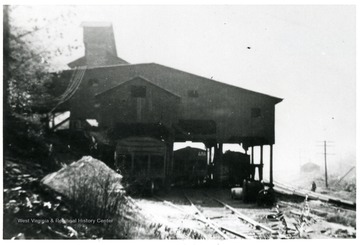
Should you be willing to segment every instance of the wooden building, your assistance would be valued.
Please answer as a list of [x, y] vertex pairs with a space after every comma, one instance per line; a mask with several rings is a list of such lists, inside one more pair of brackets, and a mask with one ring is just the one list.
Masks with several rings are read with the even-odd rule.
[[[275, 142], [275, 107], [282, 99], [220, 82], [155, 63], [131, 64], [117, 57], [113, 31], [111, 24], [84, 23], [85, 56], [69, 64], [72, 69], [64, 71], [54, 78], [56, 90], [65, 92], [64, 98], [52, 112], [70, 111], [70, 125], [72, 129], [82, 130], [86, 125], [87, 120], [95, 119], [99, 122], [98, 129], [105, 131], [114, 142], [129, 137], [152, 137], [167, 143], [169, 156], [167, 162], [169, 166], [168, 176], [172, 171], [171, 167], [173, 162], [172, 151], [173, 143], [186, 141], [203, 142], [206, 146], [209, 163], [222, 164], [222, 144], [227, 143], [241, 144], [247, 153], [250, 148], [251, 162], [258, 170], [258, 176], [262, 180], [263, 154], [263, 146], [270, 146], [270, 178], [272, 182], [272, 147]], [[254, 163], [254, 147], [260, 147], [260, 162]]]

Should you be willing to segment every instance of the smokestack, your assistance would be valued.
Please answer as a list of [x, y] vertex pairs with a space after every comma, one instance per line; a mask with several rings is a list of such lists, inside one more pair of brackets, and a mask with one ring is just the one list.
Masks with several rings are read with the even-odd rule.
[[117, 58], [117, 53], [115, 41], [112, 24], [108, 22], [83, 22], [81, 26], [83, 27], [83, 38], [85, 49], [85, 56], [68, 64], [72, 68], [85, 65], [89, 67], [103, 66], [107, 65], [126, 64], [130, 64], [118, 57]]

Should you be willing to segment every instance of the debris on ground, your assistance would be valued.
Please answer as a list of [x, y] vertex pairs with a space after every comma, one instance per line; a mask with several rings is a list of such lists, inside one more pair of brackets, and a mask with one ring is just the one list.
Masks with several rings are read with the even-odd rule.
[[5, 159], [4, 164], [4, 197], [3, 201], [4, 207], [4, 229], [3, 238], [16, 240], [29, 239], [75, 239], [73, 238], [86, 239], [94, 237], [101, 237], [101, 232], [97, 226], [96, 229], [86, 225], [76, 226], [68, 222], [75, 219], [71, 212], [71, 207], [64, 202], [62, 197], [54, 193], [44, 192], [39, 180], [45, 175], [43, 168], [37, 163], [13, 159]]
[[[338, 220], [333, 222], [334, 224], [329, 223], [329, 217], [340, 217], [336, 215], [336, 208], [329, 206], [325, 203], [320, 201], [308, 201], [306, 196], [304, 202], [299, 204], [291, 202], [279, 201], [276, 207], [275, 211], [265, 217], [268, 222], [272, 223], [272, 228], [281, 231], [280, 233], [291, 239], [298, 238], [326, 238], [326, 237], [353, 238], [357, 236], [354, 228], [347, 224]], [[348, 214], [353, 212], [350, 210], [341, 210]], [[323, 211], [318, 207], [322, 207]], [[318, 209], [313, 209], [314, 206]], [[342, 227], [342, 224], [347, 225]], [[294, 225], [291, 228], [290, 225]]]
[[[160, 223], [156, 223], [143, 213], [141, 209], [131, 197], [124, 195], [121, 183], [122, 176], [113, 171], [100, 161], [91, 157], [84, 157], [70, 166], [65, 167], [57, 172], [44, 176], [48, 173], [40, 164], [17, 159], [5, 159], [4, 164], [4, 225], [3, 239], [23, 240], [28, 239], [153, 239], [203, 239], [202, 235], [190, 229], [178, 229]], [[107, 198], [107, 205], [90, 211], [97, 218], [92, 220], [81, 217], [79, 210], [84, 209], [81, 205], [92, 205], [89, 201], [83, 198], [96, 196], [96, 187], [91, 189], [95, 191], [82, 191], [77, 206], [65, 194], [74, 194], [66, 190], [66, 184], [72, 184], [71, 178], [80, 176], [98, 177], [107, 181], [94, 183], [100, 187], [105, 188], [121, 198], [121, 203], [111, 202], [111, 195]], [[108, 219], [96, 219], [103, 217], [97, 212], [102, 210], [108, 212], [118, 204], [122, 207], [119, 215], [114, 215]], [[113, 221], [107, 224], [106, 220]], [[82, 171], [81, 175], [77, 171]]]

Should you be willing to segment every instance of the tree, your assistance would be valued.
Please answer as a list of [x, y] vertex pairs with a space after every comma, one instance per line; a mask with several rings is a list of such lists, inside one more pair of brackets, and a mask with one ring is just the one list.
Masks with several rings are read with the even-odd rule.
[[3, 87], [3, 108], [4, 156], [12, 152], [16, 152], [16, 149], [26, 151], [42, 141], [43, 127], [39, 120], [33, 120], [41, 118], [36, 113], [41, 108], [43, 108], [42, 112], [49, 112], [48, 105], [54, 104], [53, 98], [49, 90], [49, 85], [52, 81], [50, 71], [55, 71], [56, 69], [53, 65], [53, 59], [58, 56], [63, 55], [65, 51], [70, 53], [74, 47], [65, 43], [53, 45], [56, 40], [60, 40], [63, 35], [63, 29], [67, 27], [71, 22], [72, 13], [60, 13], [50, 18], [44, 18], [30, 17], [24, 13], [24, 9], [26, 13], [36, 7], [20, 6], [3, 6], [4, 17], [3, 40], [3, 61], [4, 66]]
[[[50, 71], [56, 70], [52, 65], [52, 61], [54, 57], [61, 55], [66, 51], [71, 53], [71, 49], [77, 47], [64, 44], [61, 46], [54, 47], [50, 45], [54, 40], [61, 39], [63, 35], [61, 27], [70, 22], [69, 14], [60, 13], [59, 15], [51, 19], [43, 18], [40, 20], [37, 18], [28, 18], [26, 23], [30, 23], [26, 27], [19, 25], [15, 16], [16, 11], [25, 7], [19, 6], [4, 6], [4, 108], [5, 113], [25, 115], [33, 113], [35, 109], [52, 103], [52, 97], [48, 90], [51, 79]], [[21, 18], [27, 18], [26, 16]]]
[[3, 10], [3, 62], [3, 95], [4, 117], [5, 119], [9, 117], [8, 115], [10, 111], [9, 107], [8, 98], [9, 98], [8, 93], [8, 89], [9, 71], [9, 67], [8, 63], [9, 59], [9, 45], [9, 33], [10, 35], [9, 26], [9, 17], [8, 12], [9, 14], [8, 6], [4, 5]]

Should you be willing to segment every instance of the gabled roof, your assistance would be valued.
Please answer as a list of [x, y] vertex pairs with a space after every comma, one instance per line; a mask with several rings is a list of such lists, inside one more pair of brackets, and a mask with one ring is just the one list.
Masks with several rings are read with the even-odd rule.
[[104, 96], [105, 95], [109, 92], [128, 83], [130, 83], [138, 79], [147, 83], [149, 83], [154, 86], [168, 93], [173, 96], [180, 98], [181, 96], [178, 95], [161, 87], [147, 79], [141, 76], [135, 76], [129, 80], [122, 83], [118, 84], [113, 87], [110, 88], [106, 90], [95, 94], [96, 97], [100, 96]]
[[226, 88], [234, 89], [240, 92], [250, 94], [257, 96], [263, 96], [272, 100], [276, 104], [282, 101], [283, 99], [272, 96], [266, 94], [253, 91], [232, 85], [224, 83], [203, 77], [186, 72], [154, 63], [145, 63], [143, 64], [115, 65], [88, 68], [87, 72], [86, 72], [89, 77], [96, 76], [101, 76], [102, 81], [99, 84], [97, 94], [100, 94], [105, 91], [115, 87], [123, 83], [128, 81], [137, 76], [140, 76], [155, 85], [176, 95], [181, 96], [187, 92], [187, 90], [193, 86], [193, 80], [211, 83], [224, 86]]

